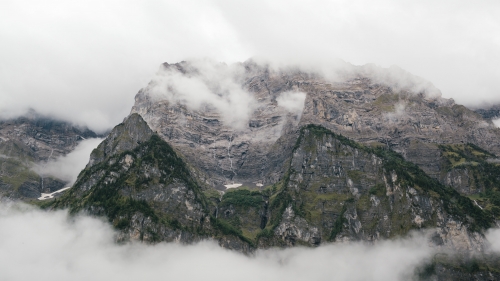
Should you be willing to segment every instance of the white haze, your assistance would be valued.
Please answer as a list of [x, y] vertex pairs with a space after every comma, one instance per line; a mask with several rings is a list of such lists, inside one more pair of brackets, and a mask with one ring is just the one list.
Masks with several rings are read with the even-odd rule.
[[247, 127], [249, 118], [257, 106], [257, 102], [252, 94], [242, 89], [240, 78], [244, 70], [242, 66], [238, 64], [233, 64], [229, 66], [225, 64], [218, 64], [209, 60], [192, 60], [189, 66], [193, 73], [185, 75], [174, 68], [161, 68], [150, 85], [150, 95], [157, 100], [167, 100], [173, 103], [180, 103], [185, 105], [191, 110], [200, 110], [206, 107], [213, 108], [220, 113], [225, 124], [230, 126], [237, 130], [243, 129]]
[[396, 65], [408, 72], [423, 78], [422, 83], [410, 83], [416, 89], [428, 89], [428, 80], [448, 98], [452, 97], [459, 103], [473, 106], [500, 102], [500, 67], [500, 2], [495, 0], [413, 1], [383, 0], [379, 1], [357, 0], [270, 1], [186, 0], [181, 2], [169, 1], [63, 1], [57, 0], [37, 1], [33, 0], [19, 1], [5, 0], [0, 2], [0, 40], [2, 44], [0, 57], [0, 118], [16, 116], [31, 108], [43, 114], [89, 126], [92, 130], [103, 131], [119, 123], [130, 111], [135, 93], [146, 85], [162, 62], [172, 63], [194, 58], [207, 57], [230, 63], [254, 57], [276, 64], [299, 65], [304, 68], [329, 69], [341, 60], [357, 65], [371, 63], [386, 68], [391, 74], [388, 80], [405, 85], [406, 75], [399, 75]]
[[9, 203], [0, 203], [0, 280], [124, 280], [250, 280], [285, 280], [289, 281], [298, 280], [409, 280], [415, 267], [422, 264], [432, 257], [433, 251], [427, 244], [426, 238], [421, 235], [415, 235], [409, 238], [390, 241], [383, 241], [374, 245], [359, 243], [326, 245], [313, 249], [308, 248], [276, 249], [257, 252], [254, 256], [246, 256], [236, 252], [220, 248], [216, 243], [207, 241], [189, 246], [172, 243], [163, 243], [153, 246], [137, 243], [122, 245], [115, 244], [113, 238], [114, 233], [109, 224], [98, 219], [85, 216], [69, 217], [66, 211], [48, 212], [38, 210], [26, 205]]
[[387, 121], [391, 122], [396, 123], [401, 119], [408, 116], [408, 115], [406, 112], [406, 103], [402, 101], [400, 101], [394, 105], [394, 111], [385, 113], [384, 112], [383, 116]]
[[492, 120], [495, 125], [500, 128], [500, 119], [494, 119], [496, 120]]
[[93, 149], [97, 147], [101, 143], [102, 139], [98, 138], [82, 140], [75, 148], [75, 149], [66, 155], [48, 161], [37, 165], [33, 167], [34, 171], [41, 175], [46, 176], [50, 175], [67, 181], [71, 184], [75, 182], [77, 177], [81, 170], [85, 167], [89, 160], [89, 156]]
[[[247, 128], [249, 120], [253, 112], [262, 104], [257, 101], [253, 94], [242, 88], [244, 81], [244, 67], [241, 63], [225, 64], [206, 59], [194, 59], [183, 66], [188, 72], [184, 73], [175, 67], [161, 67], [149, 85], [147, 94], [156, 102], [165, 100], [170, 103], [183, 104], [190, 110], [214, 111], [221, 115], [223, 123], [235, 130], [243, 130]], [[279, 106], [292, 113], [300, 116], [303, 109], [307, 93], [295, 91], [288, 91], [280, 94], [276, 100]], [[280, 70], [277, 66], [275, 70]]]
[[285, 108], [287, 110], [292, 113], [299, 114], [302, 112], [304, 105], [306, 97], [306, 93], [300, 92], [285, 92], [280, 94], [280, 96], [275, 100], [278, 102], [278, 106]]
[[489, 249], [492, 251], [496, 252], [500, 252], [500, 229], [491, 229], [487, 231], [486, 235], [485, 235], [487, 240], [489, 241], [490, 245]]

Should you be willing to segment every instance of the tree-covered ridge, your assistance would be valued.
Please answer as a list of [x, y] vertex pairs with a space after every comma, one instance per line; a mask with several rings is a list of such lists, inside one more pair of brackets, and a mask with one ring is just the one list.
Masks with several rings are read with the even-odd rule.
[[463, 194], [473, 199], [487, 211], [497, 218], [500, 217], [500, 162], [497, 156], [473, 144], [469, 143], [467, 144], [445, 145], [438, 146], [442, 152], [442, 168], [443, 178], [449, 174], [451, 184], [455, 184], [453, 177], [459, 177], [461, 186], [467, 186], [467, 193]]

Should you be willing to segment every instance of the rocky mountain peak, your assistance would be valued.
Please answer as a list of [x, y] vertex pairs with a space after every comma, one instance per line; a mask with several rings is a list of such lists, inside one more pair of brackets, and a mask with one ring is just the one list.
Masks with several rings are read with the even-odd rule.
[[131, 114], [120, 124], [114, 127], [105, 140], [92, 152], [88, 166], [89, 167], [99, 163], [106, 159], [109, 156], [128, 150], [132, 150], [142, 143], [148, 141], [154, 133], [139, 114]]

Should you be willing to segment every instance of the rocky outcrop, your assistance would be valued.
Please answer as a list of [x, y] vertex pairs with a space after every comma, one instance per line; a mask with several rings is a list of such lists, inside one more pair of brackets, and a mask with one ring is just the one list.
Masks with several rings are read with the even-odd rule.
[[500, 118], [500, 105], [496, 105], [492, 106], [488, 107], [490, 108], [483, 108], [473, 110], [484, 118], [487, 119], [496, 119]]
[[89, 162], [87, 166], [88, 167], [98, 164], [110, 156], [134, 149], [142, 143], [148, 141], [154, 133], [138, 114], [132, 114], [124, 120], [124, 122], [116, 126], [102, 143], [91, 153]]

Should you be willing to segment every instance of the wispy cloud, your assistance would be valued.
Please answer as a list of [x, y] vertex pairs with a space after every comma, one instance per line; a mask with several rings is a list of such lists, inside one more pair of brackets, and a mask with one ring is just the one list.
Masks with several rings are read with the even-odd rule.
[[[276, 63], [321, 66], [327, 69], [343, 60], [356, 65], [371, 63], [387, 68], [395, 65], [432, 83], [444, 96], [469, 105], [500, 102], [500, 87], [498, 83], [500, 58], [500, 2], [491, 0], [479, 1], [437, 1], [424, 0], [411, 3], [393, 0], [371, 1], [363, 0], [271, 1], [256, 0], [243, 3], [225, 0], [169, 2], [105, 1], [98, 2], [49, 0], [44, 2], [29, 0], [25, 1], [2, 1], [0, 12], [0, 38], [2, 45], [0, 72], [0, 118], [21, 114], [29, 108], [33, 108], [43, 114], [87, 125], [92, 129], [103, 131], [117, 124], [128, 114], [138, 90], [146, 85], [162, 62], [177, 62], [193, 58], [208, 57], [229, 63], [246, 60], [251, 57], [261, 57]], [[416, 83], [416, 89], [429, 85]]]
[[172, 103], [178, 103], [186, 105], [190, 110], [215, 111], [221, 115], [225, 124], [237, 130], [243, 129], [248, 126], [248, 121], [253, 112], [258, 107], [258, 102], [252, 94], [242, 88], [242, 82], [244, 69], [242, 65], [238, 64], [233, 64], [229, 65], [217, 63], [208, 59], [206, 60], [194, 60], [184, 65], [189, 72], [185, 74], [173, 67], [165, 68], [162, 67], [153, 80], [149, 87], [149, 95], [157, 101], [162, 100], [167, 100]]

